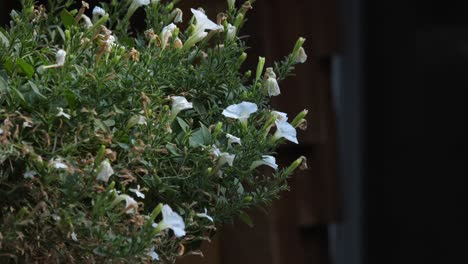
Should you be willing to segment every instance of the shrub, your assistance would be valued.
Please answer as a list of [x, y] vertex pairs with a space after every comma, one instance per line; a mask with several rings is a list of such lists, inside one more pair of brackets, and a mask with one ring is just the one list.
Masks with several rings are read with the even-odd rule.
[[[305, 126], [306, 109], [288, 123], [286, 114], [271, 109], [270, 97], [280, 94], [279, 82], [288, 76], [296, 64], [306, 60], [302, 37], [298, 40], [291, 54], [271, 68], [264, 69], [265, 59], [260, 57], [256, 71], [239, 72], [247, 55], [245, 42], [238, 35], [252, 0], [237, 8], [228, 0], [228, 10], [218, 15], [216, 23], [209, 20], [201, 9], [191, 9], [192, 15], [184, 29], [182, 11], [173, 5], [179, 1], [165, 2], [141, 0], [104, 2], [92, 9], [84, 2], [74, 10], [73, 2], [64, 0], [50, 1], [48, 7], [34, 5], [33, 0], [22, 0], [22, 11], [12, 11], [9, 28], [0, 28], [0, 256], [1, 262], [78, 263], [175, 261], [176, 257], [197, 250], [201, 242], [213, 235], [217, 227], [237, 216], [249, 222], [244, 210], [254, 206], [265, 206], [288, 188], [286, 180], [304, 160], [302, 156], [287, 168], [278, 168], [274, 157], [275, 149], [287, 140], [297, 143], [296, 128]], [[129, 21], [138, 8], [145, 9], [147, 30], [142, 32], [132, 29]]]

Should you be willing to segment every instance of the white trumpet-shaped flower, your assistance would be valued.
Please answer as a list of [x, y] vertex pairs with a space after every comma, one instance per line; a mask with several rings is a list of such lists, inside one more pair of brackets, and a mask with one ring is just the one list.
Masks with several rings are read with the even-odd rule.
[[65, 62], [66, 56], [67, 54], [65, 50], [61, 49], [57, 51], [56, 56], [56, 62], [57, 66], [63, 66]]
[[142, 193], [140, 187], [140, 185], [137, 185], [137, 189], [128, 188], [130, 189], [128, 190], [136, 194], [136, 196], [141, 198], [143, 199], [145, 198], [145, 194]]
[[71, 239], [76, 242], [78, 241], [77, 234], [74, 232], [72, 232], [71, 235]]
[[206, 208], [204, 208], [204, 213], [197, 213], [196, 215], [197, 217], [206, 218], [212, 222], [214, 222], [213, 218], [206, 213], [208, 213]]
[[150, 4], [150, 0], [133, 0], [129, 8], [127, 13], [127, 17], [131, 17], [134, 13], [139, 7], [144, 6]]
[[181, 96], [173, 96], [171, 97], [172, 101], [172, 106], [171, 113], [172, 111], [172, 116], [177, 116], [177, 114], [183, 110], [194, 108], [192, 103], [187, 101], [185, 97]]
[[103, 182], [108, 182], [110, 176], [114, 174], [114, 171], [111, 166], [108, 160], [106, 159], [100, 163], [98, 175], [97, 174], [96, 180], [105, 181]]
[[224, 30], [223, 26], [219, 25], [218, 25], [209, 19], [204, 12], [192, 8], [191, 11], [193, 14], [195, 18], [196, 22], [194, 30], [191, 36], [187, 42], [188, 43], [194, 44], [200, 41], [205, 38], [208, 34], [205, 30]]
[[212, 152], [218, 159], [218, 166], [220, 167], [227, 163], [228, 165], [232, 167], [233, 166], [233, 162], [235, 158], [235, 154], [230, 154], [226, 152], [222, 152], [218, 149], [216, 145], [212, 145]]
[[236, 31], [237, 31], [236, 27], [232, 25], [229, 23], [227, 27], [228, 31], [227, 32], [227, 39], [231, 40], [235, 39], [236, 35]]
[[24, 178], [27, 179], [33, 179], [34, 177], [37, 173], [34, 171], [26, 171], [23, 175]]
[[259, 166], [264, 165], [265, 165], [269, 166], [275, 170], [279, 169], [278, 168], [278, 166], [276, 163], [276, 158], [272, 156], [268, 155], [263, 155], [261, 160], [254, 161], [251, 166], [250, 169], [254, 169]]
[[287, 113], [282, 112], [278, 111], [273, 111], [271, 112], [274, 117], [275, 115], [276, 120], [282, 121], [286, 121], [288, 120]]
[[60, 112], [55, 116], [59, 117], [62, 116], [68, 119], [72, 118], [71, 117], [70, 114], [65, 113], [63, 109], [64, 108], [57, 107], [57, 110]]
[[125, 201], [125, 212], [128, 214], [134, 214], [137, 212], [138, 208], [138, 204], [135, 199], [130, 196], [126, 194], [121, 194], [117, 196], [113, 202], [113, 204], [116, 204], [122, 201]]
[[59, 157], [59, 158], [52, 159], [49, 163], [56, 169], [64, 169], [64, 170], [68, 169], [68, 166], [61, 160], [63, 159]]
[[99, 18], [100, 17], [104, 16], [106, 15], [106, 11], [102, 8], [98, 6], [94, 7], [94, 8], [92, 12], [93, 18], [93, 22], [96, 22]]
[[270, 67], [266, 69], [265, 76], [265, 80], [264, 85], [266, 86], [267, 90], [268, 93], [270, 97], [280, 95], [280, 89], [276, 78], [276, 74], [274, 73], [273, 68]]
[[174, 233], [176, 237], [181, 237], [185, 236], [186, 232], [185, 231], [185, 224], [181, 216], [175, 212], [174, 212], [170, 206], [166, 204], [167, 205], [163, 205], [162, 209], [162, 213], [163, 219], [157, 224], [153, 224], [153, 228], [154, 227], [161, 231], [167, 229], [171, 229]]
[[179, 23], [183, 22], [183, 13], [181, 9], [177, 8], [170, 14], [174, 16], [173, 22], [175, 23]]
[[298, 144], [297, 135], [296, 129], [289, 123], [285, 121], [276, 120], [275, 122], [277, 129], [277, 130], [273, 136], [275, 140], [280, 138], [284, 138], [294, 143]]
[[149, 250], [148, 255], [149, 256], [153, 259], [151, 260], [158, 260], [160, 259], [159, 256], [155, 250], [155, 247], [154, 246]]
[[242, 103], [231, 105], [226, 108], [222, 113], [225, 116], [229, 118], [238, 119], [244, 124], [246, 124], [247, 120], [251, 114], [256, 112], [258, 109], [257, 105], [255, 103], [247, 102], [242, 102]]
[[240, 145], [241, 145], [241, 139], [230, 134], [226, 134], [226, 136], [228, 139], [228, 144], [236, 143]]
[[307, 53], [306, 55], [305, 51], [303, 47], [300, 47], [298, 51], [297, 58], [296, 56], [295, 62], [298, 63], [305, 63], [307, 59]]
[[161, 45], [163, 49], [166, 48], [167, 44], [169, 40], [172, 36], [174, 32], [177, 28], [177, 26], [173, 23], [170, 24], [164, 27], [161, 33], [162, 40], [162, 44]]
[[86, 27], [87, 28], [91, 28], [93, 25], [93, 23], [89, 17], [83, 14], [81, 17], [82, 20], [84, 20]]

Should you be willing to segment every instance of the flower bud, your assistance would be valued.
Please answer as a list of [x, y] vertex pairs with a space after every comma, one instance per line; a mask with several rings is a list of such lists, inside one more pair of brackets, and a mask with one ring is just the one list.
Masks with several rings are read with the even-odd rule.
[[259, 57], [258, 65], [257, 66], [256, 77], [255, 82], [257, 82], [260, 78], [261, 74], [262, 74], [265, 62], [265, 58], [263, 57]]
[[235, 0], [227, 0], [228, 4], [229, 11], [230, 10], [235, 8]]
[[309, 110], [305, 109], [299, 113], [293, 120], [291, 123], [291, 124], [293, 127], [297, 127], [305, 121], [303, 121], [305, 117], [306, 115], [307, 117], [308, 112], [308, 111]]
[[173, 23], [179, 23], [183, 22], [183, 13], [181, 9], [177, 8], [173, 10], [171, 14], [171, 17], [173, 17]]
[[291, 175], [294, 171], [306, 161], [306, 159], [303, 155], [296, 160], [284, 171], [284, 175], [287, 176]]
[[177, 37], [175, 41], [174, 42], [174, 47], [177, 49], [179, 49], [183, 47], [183, 43], [181, 39]]

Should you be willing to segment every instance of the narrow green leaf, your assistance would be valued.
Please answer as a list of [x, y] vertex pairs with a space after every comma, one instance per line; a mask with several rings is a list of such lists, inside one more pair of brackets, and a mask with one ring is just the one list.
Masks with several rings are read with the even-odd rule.
[[28, 81], [28, 82], [32, 89], [34, 93], [35, 93], [44, 99], [46, 99], [46, 97], [40, 92], [38, 87], [37, 86], [34, 82]]
[[5, 93], [9, 91], [9, 86], [6, 80], [1, 76], [0, 77], [0, 92], [5, 92]]
[[247, 214], [243, 211], [241, 211], [239, 215], [239, 219], [241, 220], [250, 227], [254, 227], [253, 222], [249, 215]]

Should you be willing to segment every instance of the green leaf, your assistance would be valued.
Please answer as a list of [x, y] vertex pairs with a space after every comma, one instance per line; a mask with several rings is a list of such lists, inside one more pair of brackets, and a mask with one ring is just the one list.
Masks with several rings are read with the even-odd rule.
[[6, 47], [8, 48], [10, 45], [10, 43], [8, 39], [2, 32], [1, 30], [0, 32], [0, 44], [1, 44]]
[[37, 86], [34, 82], [28, 81], [28, 82], [32, 89], [34, 93], [35, 93], [44, 99], [46, 99], [46, 97], [41, 93], [40, 92]]
[[243, 211], [242, 210], [239, 214], [239, 219], [241, 220], [250, 227], [254, 227], [253, 222], [249, 215]]
[[61, 20], [63, 24], [65, 27], [69, 27], [77, 24], [74, 17], [70, 13], [70, 12], [65, 9], [64, 8], [60, 14]]
[[201, 145], [209, 145], [211, 141], [211, 134], [206, 126], [201, 123], [200, 122], [201, 127], [193, 133], [191, 137], [189, 139], [189, 143], [191, 147], [197, 147]]
[[5, 92], [5, 93], [9, 91], [9, 86], [6, 80], [1, 76], [0, 77], [0, 92]]
[[26, 101], [22, 93], [15, 88], [13, 87], [10, 88], [18, 95], [18, 96], [23, 102], [27, 102]]
[[20, 58], [17, 60], [17, 64], [25, 75], [29, 78], [31, 78], [32, 77], [34, 73], [34, 69], [33, 66], [32, 66], [24, 60]]
[[176, 156], [181, 156], [179, 149], [177, 148], [175, 144], [171, 144], [169, 143], [165, 145], [166, 149], [168, 149], [168, 151], [172, 154]]
[[186, 133], [189, 126], [188, 125], [184, 120], [178, 117], [176, 118], [178, 123], [182, 130]]
[[211, 134], [209, 130], [204, 124], [200, 123], [201, 127], [200, 130], [201, 128], [202, 137], [203, 135], [204, 144], [207, 145], [211, 143]]
[[102, 122], [107, 125], [109, 127], [111, 127], [115, 125], [116, 124], [115, 120], [111, 119], [109, 119]]
[[204, 142], [203, 135], [200, 129], [196, 131], [195, 131], [189, 139], [189, 143], [191, 147], [197, 147], [201, 145], [204, 145]]

